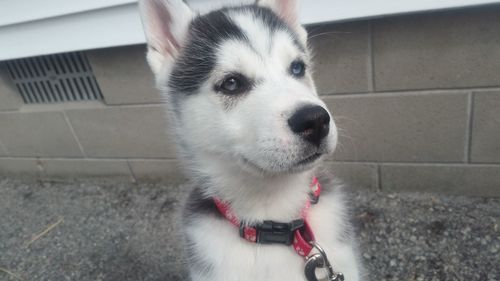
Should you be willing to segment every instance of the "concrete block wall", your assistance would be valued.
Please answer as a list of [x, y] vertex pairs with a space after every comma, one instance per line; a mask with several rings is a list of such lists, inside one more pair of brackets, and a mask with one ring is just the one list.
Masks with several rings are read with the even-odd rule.
[[500, 6], [491, 6], [479, 8], [392, 17], [367, 21], [312, 27], [312, 44], [320, 61], [316, 70], [318, 87], [332, 111], [340, 129], [340, 147], [333, 156], [334, 164], [332, 169], [351, 183], [383, 190], [412, 190], [435, 191], [459, 194], [496, 196], [500, 194]]
[[[337, 24], [327, 24], [309, 27], [311, 44], [316, 58], [315, 77], [319, 92], [329, 106], [340, 129], [340, 144], [338, 150], [324, 165], [353, 187], [392, 191], [404, 190], [440, 192], [469, 195], [500, 196], [500, 5], [478, 8], [399, 16]], [[183, 179], [175, 155], [175, 149], [163, 108], [163, 99], [154, 88], [154, 80], [144, 60], [145, 47], [141, 45], [90, 51], [86, 52], [104, 97], [104, 102], [84, 102], [49, 105], [24, 105], [3, 68], [0, 72], [0, 174], [28, 175], [45, 178], [62, 177], [101, 177], [128, 180], [152, 180], [179, 181]]]

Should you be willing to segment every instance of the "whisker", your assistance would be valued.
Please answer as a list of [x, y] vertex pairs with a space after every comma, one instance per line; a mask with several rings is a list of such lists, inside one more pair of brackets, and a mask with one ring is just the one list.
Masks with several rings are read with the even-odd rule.
[[324, 32], [316, 34], [312, 34], [309, 38], [310, 39], [314, 39], [314, 38], [326, 35], [341, 34], [349, 34], [353, 32], [332, 31], [328, 31], [330, 32]]

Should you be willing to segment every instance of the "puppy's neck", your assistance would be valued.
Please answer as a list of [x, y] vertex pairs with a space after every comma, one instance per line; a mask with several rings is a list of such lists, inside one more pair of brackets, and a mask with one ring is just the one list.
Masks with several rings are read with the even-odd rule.
[[300, 212], [307, 202], [313, 173], [312, 171], [306, 171], [298, 173], [283, 174], [277, 175], [260, 175], [243, 170], [237, 164], [219, 159], [212, 159], [208, 161], [202, 161], [198, 167], [199, 171], [208, 182], [204, 184], [207, 188], [204, 190], [206, 197], [216, 197], [225, 202], [229, 203], [232, 210], [239, 219], [249, 223], [258, 222], [265, 220], [271, 220], [281, 222], [287, 222], [295, 219], [300, 218]]

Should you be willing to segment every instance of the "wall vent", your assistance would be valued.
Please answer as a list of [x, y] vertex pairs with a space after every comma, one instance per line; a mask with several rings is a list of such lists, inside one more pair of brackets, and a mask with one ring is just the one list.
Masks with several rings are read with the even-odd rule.
[[98, 100], [104, 100], [87, 59], [83, 53], [79, 52], [67, 53], [43, 56], [19, 59], [6, 61], [6, 65], [9, 73], [17, 88], [23, 100], [26, 104], [55, 103], [75, 101]]

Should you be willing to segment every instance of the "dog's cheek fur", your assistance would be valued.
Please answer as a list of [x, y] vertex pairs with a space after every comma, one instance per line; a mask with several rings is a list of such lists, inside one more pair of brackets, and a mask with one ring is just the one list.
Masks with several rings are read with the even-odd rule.
[[231, 127], [227, 114], [224, 111], [220, 104], [220, 100], [214, 95], [205, 93], [201, 94], [190, 96], [182, 101], [181, 121], [183, 124], [182, 133], [184, 136], [185, 142], [189, 145], [191, 150], [195, 150], [204, 153], [227, 154], [231, 149], [232, 144], [235, 142], [235, 136], [239, 128]]

